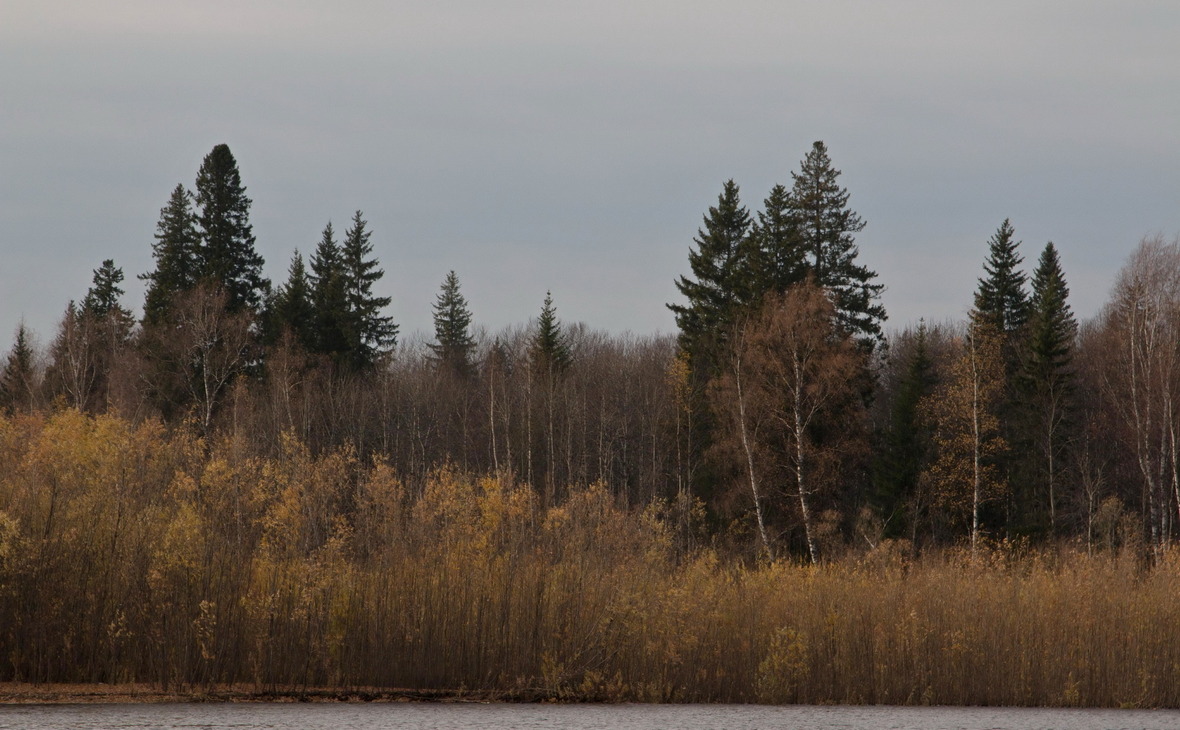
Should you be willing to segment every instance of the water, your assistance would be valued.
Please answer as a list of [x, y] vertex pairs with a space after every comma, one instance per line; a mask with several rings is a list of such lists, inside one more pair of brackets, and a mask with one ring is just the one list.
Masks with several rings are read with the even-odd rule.
[[433, 730], [510, 730], [541, 728], [656, 730], [981, 730], [1172, 730], [1180, 730], [1180, 711], [977, 708], [818, 707], [808, 706], [774, 707], [739, 705], [540, 705], [392, 704], [145, 704], [0, 706], [0, 728], [50, 730], [80, 730], [130, 728], [137, 730], [273, 729], [280, 730], [378, 730], [386, 728]]

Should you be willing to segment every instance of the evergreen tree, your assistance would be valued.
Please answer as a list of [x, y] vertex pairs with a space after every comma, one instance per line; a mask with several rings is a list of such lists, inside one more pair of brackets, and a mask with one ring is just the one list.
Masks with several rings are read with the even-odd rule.
[[470, 356], [475, 344], [469, 331], [472, 317], [466, 300], [459, 291], [459, 281], [453, 269], [446, 276], [435, 304], [433, 314], [436, 342], [431, 347], [440, 365], [449, 369], [457, 375], [467, 375], [470, 369]]
[[1023, 401], [1029, 413], [1035, 452], [1039, 466], [1037, 470], [1041, 507], [1047, 511], [1050, 529], [1055, 531], [1057, 526], [1058, 478], [1064, 461], [1062, 451], [1069, 440], [1066, 434], [1075, 385], [1072, 367], [1072, 351], [1077, 332], [1077, 324], [1067, 300], [1069, 293], [1056, 248], [1050, 241], [1042, 252], [1033, 276], [1027, 332], [1020, 378]]
[[122, 307], [119, 300], [125, 291], [118, 285], [125, 279], [122, 269], [115, 266], [112, 259], [105, 259], [99, 269], [93, 270], [93, 282], [82, 303], [82, 309], [84, 313], [90, 316], [101, 319], [113, 314], [122, 319], [129, 320], [131, 315], [129, 311]]
[[709, 372], [717, 366], [718, 355], [734, 317], [740, 306], [748, 301], [752, 269], [748, 239], [751, 221], [748, 210], [741, 204], [737, 185], [731, 179], [724, 184], [716, 206], [710, 208], [694, 241], [696, 249], [689, 252], [689, 263], [695, 280], [682, 276], [676, 283], [677, 288], [688, 300], [687, 304], [669, 304], [680, 330], [680, 346], [689, 356], [695, 370]]
[[227, 144], [218, 144], [204, 159], [197, 176], [195, 200], [198, 208], [197, 221], [201, 244], [199, 253], [200, 273], [199, 279], [208, 281], [224, 288], [228, 296], [228, 308], [234, 312], [246, 309], [258, 312], [270, 282], [262, 276], [263, 258], [255, 250], [255, 240], [249, 220], [250, 199], [246, 196], [236, 161]]
[[790, 194], [782, 184], [774, 186], [764, 202], [764, 206], [752, 228], [750, 237], [753, 241], [751, 269], [754, 273], [755, 289], [753, 298], [757, 299], [768, 290], [783, 293], [791, 286], [805, 280], [807, 268], [796, 220], [792, 215]]
[[988, 255], [984, 264], [985, 276], [980, 279], [971, 316], [972, 328], [984, 326], [996, 337], [1001, 361], [1001, 387], [997, 408], [1000, 430], [1007, 447], [995, 461], [1006, 501], [1002, 506], [1003, 515], [997, 513], [1002, 507], [995, 503], [989, 506], [984, 518], [987, 523], [1006, 521], [1009, 532], [1024, 532], [1033, 527], [1033, 494], [1030, 428], [1024, 417], [1025, 411], [1017, 381], [1028, 313], [1027, 282], [1025, 274], [1019, 268], [1023, 260], [1018, 251], [1021, 242], [1014, 239], [1014, 228], [1006, 218], [988, 242]]
[[855, 262], [858, 252], [853, 234], [860, 232], [866, 225], [859, 215], [848, 207], [849, 193], [836, 182], [842, 171], [833, 168], [824, 143], [817, 140], [802, 162], [800, 172], [792, 173], [793, 187], [789, 197], [791, 214], [799, 243], [807, 258], [806, 267], [817, 283], [833, 296], [839, 325], [846, 332], [857, 338], [863, 347], [874, 347], [882, 338], [881, 324], [887, 316], [879, 300], [884, 285], [874, 283], [877, 273]]
[[345, 331], [349, 346], [349, 360], [355, 368], [371, 367], [379, 357], [395, 348], [398, 328], [390, 316], [382, 316], [381, 311], [390, 304], [392, 298], [373, 296], [372, 287], [385, 274], [372, 254], [371, 233], [366, 230], [367, 223], [358, 209], [354, 215], [351, 227], [347, 230], [340, 248], [342, 282], [347, 311]]
[[312, 339], [314, 352], [328, 355], [338, 359], [348, 352], [349, 342], [346, 332], [348, 316], [348, 306], [344, 288], [343, 260], [339, 244], [335, 239], [333, 226], [329, 220], [322, 233], [321, 238], [311, 259], [311, 299], [314, 311]]
[[316, 314], [312, 298], [312, 286], [301, 254], [296, 250], [289, 266], [287, 282], [276, 293], [271, 309], [273, 334], [277, 337], [285, 328], [305, 350], [311, 352], [315, 350], [316, 342], [315, 318]]
[[30, 409], [35, 404], [39, 385], [32, 337], [22, 321], [18, 327], [14, 344], [7, 357], [3, 369], [0, 373], [0, 407], [9, 412]]
[[919, 477], [926, 465], [931, 447], [932, 432], [921, 411], [920, 404], [934, 389], [936, 382], [933, 363], [929, 352], [925, 322], [921, 321], [912, 341], [911, 349], [891, 405], [888, 426], [883, 437], [875, 471], [876, 507], [884, 520], [886, 537], [900, 537], [907, 526], [904, 508], [917, 489]]
[[148, 323], [158, 323], [163, 319], [176, 295], [191, 289], [197, 281], [199, 273], [198, 249], [199, 239], [196, 227], [196, 219], [192, 209], [192, 195], [179, 183], [172, 193], [168, 203], [161, 211], [153, 246], [153, 255], [156, 265], [155, 270], [139, 277], [147, 282], [144, 308], [144, 320]]
[[535, 372], [539, 374], [558, 375], [564, 372], [572, 362], [572, 354], [570, 346], [557, 318], [551, 294], [547, 291], [542, 310], [539, 316], [537, 329], [531, 341], [530, 354]]
[[1024, 259], [1018, 253], [1020, 241], [1014, 241], [1014, 228], [1006, 218], [988, 242], [989, 252], [984, 265], [986, 277], [980, 279], [975, 299], [974, 318], [985, 321], [1005, 340], [1009, 350], [1027, 320], [1028, 314], [1028, 305], [1025, 274], [1018, 268]]

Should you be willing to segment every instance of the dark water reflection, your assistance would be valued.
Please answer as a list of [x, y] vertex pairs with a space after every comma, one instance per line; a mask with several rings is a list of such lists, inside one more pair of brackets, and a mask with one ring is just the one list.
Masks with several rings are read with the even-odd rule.
[[440, 704], [138, 704], [126, 705], [0, 706], [0, 728], [25, 729], [104, 729], [170, 730], [185, 729], [376, 730], [384, 728], [409, 728], [427, 730], [495, 730], [540, 728], [665, 730], [764, 730], [786, 728], [801, 730], [1083, 730], [1180, 729], [1180, 711], [1019, 709], [1000, 708], [778, 707], [723, 705], [494, 705]]

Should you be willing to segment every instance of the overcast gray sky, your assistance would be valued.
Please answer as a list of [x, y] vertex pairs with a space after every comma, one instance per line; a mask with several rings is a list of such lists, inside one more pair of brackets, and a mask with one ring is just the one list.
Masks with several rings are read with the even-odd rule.
[[892, 327], [965, 315], [990, 236], [1005, 217], [1012, 219], [1029, 269], [1047, 240], [1058, 244], [1080, 316], [1098, 312], [1118, 267], [1143, 235], [1180, 232], [1180, 5], [1175, 2], [832, 0], [823, 3], [607, 0], [588, 3], [239, 0], [3, 1], [0, 16], [0, 344], [6, 348], [21, 317], [48, 342], [68, 299], [81, 299], [99, 262], [112, 257], [127, 274], [125, 303], [138, 311], [158, 213], [177, 182], [191, 187], [203, 156], [218, 142], [230, 144], [253, 202], [252, 221], [268, 276], [281, 283], [294, 248], [309, 253], [327, 220], [342, 231], [354, 210], [364, 210], [385, 275], [379, 286], [404, 334], [431, 329], [431, 304], [447, 271], [455, 269], [478, 322], [493, 330], [535, 317], [551, 288], [560, 319], [618, 332], [674, 331], [667, 308], [703, 213], [731, 177], [753, 211], [776, 181], [786, 183], [813, 141], [823, 139], [867, 227], [858, 239], [862, 261], [879, 271]]

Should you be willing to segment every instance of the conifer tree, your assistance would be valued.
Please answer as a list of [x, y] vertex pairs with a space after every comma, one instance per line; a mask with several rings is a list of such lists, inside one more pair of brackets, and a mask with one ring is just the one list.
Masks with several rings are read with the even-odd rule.
[[342, 255], [339, 244], [335, 239], [333, 226], [329, 220], [322, 233], [321, 238], [311, 258], [311, 298], [314, 309], [312, 351], [338, 358], [348, 352], [349, 342], [346, 332], [348, 316], [348, 306], [345, 293]]
[[475, 345], [470, 333], [472, 316], [466, 300], [460, 292], [459, 280], [452, 269], [445, 278], [435, 304], [433, 314], [436, 342], [430, 346], [439, 364], [457, 375], [463, 376], [469, 373], [471, 363], [470, 357]]
[[115, 266], [112, 259], [105, 259], [99, 269], [93, 270], [93, 282], [83, 301], [82, 308], [85, 313], [96, 318], [104, 318], [115, 313], [121, 319], [130, 320], [130, 312], [121, 306], [119, 300], [125, 291], [118, 285], [125, 279], [122, 269]]
[[879, 300], [884, 285], [874, 283], [877, 273], [855, 262], [858, 252], [854, 236], [867, 225], [859, 215], [848, 207], [849, 193], [836, 182], [842, 171], [833, 168], [824, 143], [817, 140], [802, 162], [800, 172], [792, 173], [793, 187], [789, 197], [791, 214], [801, 249], [805, 251], [807, 270], [818, 284], [833, 296], [840, 327], [858, 340], [863, 347], [874, 347], [882, 338], [881, 324], [887, 316]]
[[531, 359], [536, 373], [552, 376], [562, 374], [572, 362], [572, 354], [570, 346], [557, 319], [551, 293], [547, 291], [542, 310], [539, 316], [537, 328], [531, 342], [530, 351]]
[[[1001, 431], [1007, 447], [1001, 458], [996, 460], [1005, 495], [1004, 516], [1010, 531], [1025, 531], [1033, 526], [1032, 463], [1029, 458], [1031, 449], [1029, 429], [1017, 382], [1028, 314], [1027, 278], [1020, 269], [1023, 259], [1018, 250], [1021, 242], [1015, 239], [1013, 226], [1006, 218], [988, 241], [988, 254], [984, 264], [985, 276], [979, 280], [971, 317], [972, 327], [985, 326], [996, 337], [1000, 351], [1002, 380], [997, 412]], [[987, 521], [999, 520], [998, 515], [988, 514]], [[996, 511], [996, 505], [990, 505], [989, 512]]]
[[763, 210], [758, 213], [750, 235], [753, 243], [751, 268], [754, 272], [755, 290], [752, 298], [757, 299], [767, 291], [784, 292], [791, 286], [805, 280], [807, 271], [805, 256], [795, 218], [791, 214], [790, 192], [780, 184], [774, 186], [763, 204]]
[[10, 412], [30, 409], [36, 402], [39, 385], [35, 358], [36, 356], [31, 335], [22, 320], [18, 327], [14, 344], [5, 361], [3, 369], [0, 373], [0, 407]]
[[286, 328], [304, 350], [311, 352], [315, 350], [315, 321], [316, 313], [312, 300], [312, 289], [302, 255], [296, 249], [289, 267], [287, 280], [277, 292], [271, 309], [274, 333], [276, 336]]
[[144, 309], [144, 320], [148, 323], [158, 323], [163, 319], [176, 295], [191, 289], [198, 281], [200, 266], [198, 256], [199, 239], [196, 227], [196, 218], [192, 209], [192, 195], [179, 183], [171, 194], [168, 204], [161, 211], [153, 246], [153, 255], [156, 265], [153, 271], [138, 277], [147, 282]]
[[980, 279], [975, 299], [974, 318], [987, 322], [1000, 336], [1010, 349], [1028, 317], [1028, 302], [1026, 290], [1026, 275], [1018, 269], [1024, 258], [1017, 252], [1021, 242], [1014, 240], [1014, 228], [1006, 218], [988, 242], [989, 252], [984, 267], [986, 277]]
[[1033, 276], [1026, 343], [1020, 376], [1020, 384], [1025, 404], [1030, 413], [1036, 454], [1039, 463], [1038, 476], [1043, 492], [1043, 503], [1047, 508], [1051, 530], [1055, 531], [1057, 526], [1058, 481], [1061, 470], [1063, 448], [1068, 441], [1066, 433], [1075, 385], [1072, 367], [1072, 351], [1077, 332], [1077, 324], [1067, 300], [1069, 293], [1056, 248], [1050, 241], [1042, 252]]
[[246, 195], [235, 158], [226, 144], [218, 144], [204, 159], [197, 176], [195, 198], [198, 210], [197, 223], [201, 243], [199, 253], [200, 274], [198, 278], [224, 288], [227, 294], [229, 311], [247, 310], [258, 312], [271, 283], [262, 276], [263, 258], [255, 251], [255, 240], [249, 220], [251, 201]]
[[749, 212], [740, 202], [739, 189], [732, 179], [724, 184], [716, 206], [710, 208], [694, 241], [696, 249], [689, 252], [689, 263], [695, 280], [681, 276], [675, 285], [688, 300], [686, 304], [669, 304], [680, 330], [680, 346], [689, 356], [695, 370], [708, 372], [716, 367], [718, 354], [738, 308], [750, 298], [747, 290], [751, 283], [748, 237], [751, 224]]
[[362, 212], [358, 210], [354, 215], [351, 226], [346, 232], [340, 248], [341, 275], [347, 312], [345, 331], [348, 338], [349, 360], [354, 367], [363, 368], [372, 366], [380, 356], [386, 354], [396, 346], [398, 328], [390, 316], [381, 315], [381, 311], [390, 304], [392, 298], [374, 296], [372, 286], [384, 276], [372, 254], [371, 233], [366, 230], [367, 223], [363, 218]]
[[882, 440], [875, 471], [876, 507], [884, 520], [886, 536], [897, 537], [903, 534], [906, 521], [903, 508], [917, 489], [919, 477], [926, 464], [931, 446], [931, 429], [920, 408], [921, 401], [930, 395], [936, 383], [933, 362], [929, 351], [925, 321], [921, 321], [912, 341], [903, 373], [898, 384], [891, 406], [888, 425]]

